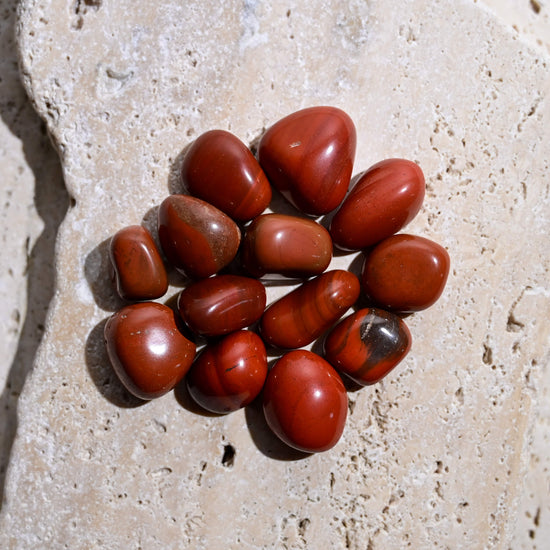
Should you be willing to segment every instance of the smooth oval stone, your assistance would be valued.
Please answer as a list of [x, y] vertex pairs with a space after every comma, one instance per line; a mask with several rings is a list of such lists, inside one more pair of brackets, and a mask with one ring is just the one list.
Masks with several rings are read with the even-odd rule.
[[358, 311], [339, 322], [329, 333], [324, 344], [324, 355], [326, 360], [340, 372], [344, 373], [360, 385], [370, 385], [379, 381], [389, 373], [406, 355], [409, 351], [411, 346], [411, 334], [404, 321], [395, 314], [376, 308], [365, 308]]
[[360, 285], [356, 276], [350, 272], [342, 270], [334, 270], [325, 273], [303, 284], [268, 307], [261, 319], [260, 327], [262, 336], [266, 344], [287, 349], [298, 348], [309, 344], [331, 327], [356, 301], [360, 292]]
[[298, 350], [289, 352], [281, 357], [269, 372], [263, 392], [263, 409], [267, 423], [271, 429], [283, 442], [292, 447], [305, 452], [319, 452], [329, 450], [337, 444], [344, 430], [348, 407], [347, 393], [341, 379], [335, 370], [321, 357], [307, 350]]
[[247, 229], [243, 238], [242, 253], [242, 262], [244, 267], [251, 275], [258, 277], [268, 274], [279, 274], [292, 277], [308, 277], [320, 274], [328, 267], [332, 257], [332, 242], [329, 233], [324, 227], [312, 220], [281, 214], [265, 214], [256, 218]]
[[235, 220], [243, 222], [251, 220], [263, 212], [270, 202], [272, 194], [271, 187], [262, 169], [249, 149], [235, 135], [223, 130], [213, 130], [205, 133], [196, 139], [185, 154], [181, 172], [182, 181], [191, 194], [212, 204]]
[[195, 279], [208, 277], [216, 273], [229, 264], [234, 258], [239, 247], [241, 236], [239, 228], [234, 221], [221, 211], [203, 200], [185, 195], [171, 195], [160, 204], [158, 215], [158, 232], [162, 248], [171, 264], [179, 270]]
[[234, 411], [247, 405], [254, 400], [263, 388], [268, 371], [266, 350], [263, 342], [258, 335], [246, 330], [230, 333], [217, 343], [208, 345], [195, 360], [186, 378], [190, 395], [201, 406], [205, 409], [215, 413], [224, 414]]
[[149, 400], [167, 393], [185, 376], [193, 361], [196, 350], [195, 344], [186, 338], [178, 327], [177, 315], [168, 307], [154, 302], [144, 302], [126, 306], [111, 316], [104, 327], [104, 339], [109, 358], [116, 373], [123, 384], [131, 393], [141, 399]]
[[275, 186], [289, 202], [305, 213], [311, 215], [319, 215], [327, 213], [338, 207], [346, 195], [352, 174], [356, 145], [356, 132], [354, 124], [348, 115], [338, 108], [322, 106], [308, 108], [294, 113], [282, 119], [269, 128], [261, 138], [258, 150], [259, 161], [271, 184]]
[[266, 303], [266, 294], [264, 286], [258, 281], [251, 278], [233, 275], [220, 275], [193, 283], [183, 290], [178, 297], [178, 309], [182, 318], [193, 332], [206, 336], [215, 336], [227, 334], [244, 328], [257, 321], [264, 311]]
[[382, 308], [405, 313], [423, 310], [435, 303], [442, 293], [446, 283], [450, 266], [450, 259], [446, 250], [438, 244], [426, 238], [405, 234], [398, 234], [386, 239], [373, 248], [366, 258], [361, 277], [364, 290], [371, 300]]
[[374, 165], [361, 176], [331, 222], [330, 231], [334, 244], [341, 248], [349, 250], [357, 250], [368, 247], [398, 232], [414, 218], [420, 209], [425, 195], [425, 182], [423, 173], [419, 166], [413, 162], [402, 159], [388, 159]]
[[109, 252], [111, 261], [114, 271], [117, 291], [123, 299], [131, 301], [151, 300], [162, 296], [166, 293], [168, 286], [168, 279], [165, 267], [159, 251], [150, 233], [142, 226], [134, 225], [121, 229], [111, 238]]

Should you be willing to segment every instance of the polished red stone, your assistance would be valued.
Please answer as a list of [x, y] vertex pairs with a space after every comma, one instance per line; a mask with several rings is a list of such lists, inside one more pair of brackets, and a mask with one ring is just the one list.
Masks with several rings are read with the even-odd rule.
[[208, 345], [201, 353], [193, 364], [186, 378], [189, 393], [198, 404], [209, 411], [222, 414], [234, 411], [247, 405], [252, 402], [262, 389], [268, 372], [266, 350], [262, 340], [257, 334], [244, 330], [229, 334], [217, 343]]
[[195, 356], [195, 344], [187, 339], [179, 330], [176, 315], [169, 307], [153, 302], [145, 302], [126, 306], [111, 316], [105, 325], [104, 334], [106, 348], [114, 370], [126, 388], [137, 397], [146, 400], [161, 396], [171, 390], [184, 376], [190, 367]]
[[168, 259], [174, 267], [193, 278], [201, 278], [208, 277], [216, 273], [231, 262], [237, 253], [241, 237], [239, 228], [234, 221], [218, 209], [203, 200], [185, 195], [171, 195], [160, 204], [158, 215], [158, 231], [161, 245]]
[[252, 278], [233, 275], [220, 275], [192, 283], [180, 293], [177, 303], [180, 315], [191, 330], [196, 333], [206, 336], [215, 336], [227, 334], [244, 328], [257, 321], [264, 311], [266, 303], [266, 294], [264, 286], [258, 281]]
[[269, 426], [277, 436], [289, 446], [307, 452], [316, 452], [325, 451], [335, 446], [344, 430], [348, 407], [347, 393], [341, 379], [337, 373], [324, 359], [307, 350], [296, 350], [283, 355], [269, 372], [263, 392], [263, 407], [266, 420]]
[[370, 246], [396, 233], [413, 219], [421, 208], [425, 193], [425, 181], [421, 168], [413, 162], [402, 159], [388, 159], [374, 165], [361, 176], [331, 222], [330, 231], [334, 244], [344, 249], [357, 250]]
[[356, 131], [353, 123], [348, 115], [338, 108], [321, 106], [308, 108], [294, 113], [282, 119], [269, 128], [261, 138], [258, 150], [259, 161], [269, 180], [295, 207], [310, 215], [319, 215], [327, 213], [338, 207], [344, 198], [350, 182], [356, 146]]
[[404, 321], [395, 314], [376, 308], [365, 308], [358, 311], [339, 322], [330, 332], [324, 343], [324, 357], [334, 368], [347, 375], [360, 385], [369, 385], [378, 382], [390, 372], [405, 356], [409, 352], [411, 345], [411, 334]]
[[109, 252], [111, 261], [114, 271], [117, 291], [123, 299], [131, 301], [150, 300], [161, 297], [166, 293], [168, 286], [168, 280], [166, 270], [159, 251], [150, 233], [142, 226], [134, 225], [121, 229], [111, 238]]
[[342, 270], [334, 270], [325, 273], [303, 284], [268, 307], [262, 318], [260, 324], [261, 334], [266, 344], [286, 349], [302, 347], [312, 342], [332, 326], [356, 301], [360, 292], [360, 285], [356, 276], [350, 272]]
[[182, 181], [191, 194], [212, 204], [237, 221], [248, 221], [261, 214], [270, 203], [272, 194], [268, 180], [253, 154], [235, 135], [223, 130], [213, 130], [205, 133], [196, 139], [185, 154], [181, 171]]
[[373, 248], [367, 256], [363, 267], [362, 278], [363, 287], [368, 297], [376, 304], [385, 309], [402, 312], [412, 312], [425, 309], [433, 304], [440, 296], [446, 283], [450, 266], [450, 259], [446, 250], [438, 244], [426, 238], [404, 234], [398, 234], [386, 239]]
[[321, 274], [328, 266], [332, 257], [332, 242], [329, 233], [324, 227], [312, 220], [281, 214], [265, 214], [258, 217], [249, 225], [243, 238], [242, 253], [242, 262], [244, 267], [251, 275], [259, 277], [265, 274], [279, 274], [296, 277], [307, 277]]

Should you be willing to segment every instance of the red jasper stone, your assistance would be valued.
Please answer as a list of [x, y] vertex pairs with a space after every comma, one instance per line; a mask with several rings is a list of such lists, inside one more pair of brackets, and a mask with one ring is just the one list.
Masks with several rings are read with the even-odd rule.
[[326, 360], [339, 371], [344, 373], [360, 385], [369, 385], [378, 382], [390, 372], [405, 356], [409, 352], [411, 345], [411, 334], [404, 321], [396, 315], [377, 308], [365, 308], [358, 311], [339, 322], [330, 332], [324, 343], [324, 355]]
[[307, 277], [321, 274], [328, 266], [332, 257], [332, 242], [329, 233], [324, 227], [312, 220], [281, 214], [265, 214], [256, 218], [247, 229], [243, 239], [242, 254], [242, 264], [251, 275], [258, 277], [268, 273], [296, 277]]
[[373, 248], [366, 258], [363, 268], [362, 277], [363, 287], [368, 297], [382, 308], [402, 312], [411, 312], [423, 310], [432, 305], [440, 296], [446, 283], [450, 266], [450, 259], [446, 250], [438, 244], [426, 238], [404, 234], [398, 234], [386, 239]]
[[264, 311], [266, 303], [266, 294], [264, 286], [258, 281], [251, 278], [233, 275], [220, 275], [193, 283], [183, 290], [178, 297], [177, 305], [180, 315], [191, 330], [196, 333], [206, 336], [215, 336], [227, 334], [244, 328], [257, 321]]
[[312, 342], [332, 326], [356, 301], [360, 292], [360, 285], [356, 276], [350, 272], [342, 270], [334, 270], [325, 273], [303, 284], [299, 287], [269, 306], [262, 317], [260, 325], [261, 333], [266, 344], [287, 349], [302, 347]]
[[191, 366], [196, 350], [195, 344], [187, 339], [180, 331], [175, 313], [169, 307], [153, 302], [145, 302], [126, 306], [111, 316], [105, 325], [104, 334], [106, 348], [114, 370], [126, 388], [134, 395], [141, 399], [149, 400], [167, 393], [181, 380]]
[[132, 301], [149, 300], [161, 297], [166, 293], [168, 286], [168, 277], [159, 251], [150, 233], [143, 226], [133, 225], [120, 230], [111, 238], [109, 252], [112, 265], [114, 269], [117, 291], [123, 299]]
[[310, 215], [319, 215], [327, 213], [337, 208], [344, 198], [350, 182], [356, 146], [356, 132], [354, 124], [348, 115], [338, 108], [322, 106], [308, 108], [294, 113], [282, 119], [269, 128], [262, 137], [259, 144], [258, 155], [259, 161], [269, 180], [282, 194], [286, 199], [299, 209]]
[[216, 273], [229, 264], [236, 255], [240, 242], [240, 230], [234, 221], [218, 209], [203, 200], [185, 195], [171, 195], [161, 203], [158, 214], [158, 229], [161, 245], [169, 261], [179, 270], [184, 272], [192, 278], [201, 278], [208, 277]]
[[266, 350], [262, 340], [257, 334], [244, 330], [229, 334], [220, 341], [205, 348], [193, 364], [186, 378], [190, 394], [199, 405], [209, 411], [222, 414], [234, 411], [247, 405], [252, 402], [262, 389], [268, 372]]
[[223, 130], [213, 130], [205, 133], [196, 139], [186, 153], [181, 170], [182, 181], [190, 193], [212, 204], [234, 219], [242, 222], [251, 220], [263, 212], [271, 201], [272, 191], [266, 176], [250, 150], [235, 135]]
[[396, 233], [413, 219], [421, 208], [425, 193], [425, 181], [421, 168], [413, 162], [402, 159], [388, 159], [374, 165], [361, 176], [331, 222], [330, 231], [334, 244], [346, 250], [358, 250], [372, 245]]
[[263, 398], [263, 407], [266, 420], [269, 426], [276, 435], [289, 446], [307, 452], [316, 452], [325, 451], [335, 446], [343, 432], [347, 415], [348, 403], [346, 390], [338, 374], [324, 359], [307, 350], [296, 350], [283, 355], [269, 372], [264, 389]]

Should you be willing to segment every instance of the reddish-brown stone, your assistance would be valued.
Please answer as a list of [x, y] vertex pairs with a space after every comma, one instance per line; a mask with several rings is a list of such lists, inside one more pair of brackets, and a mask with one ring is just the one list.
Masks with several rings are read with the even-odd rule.
[[411, 312], [423, 310], [432, 305], [440, 296], [446, 283], [450, 266], [450, 259], [446, 250], [437, 243], [422, 237], [404, 234], [398, 234], [386, 239], [373, 248], [367, 256], [363, 267], [362, 278], [363, 287], [368, 297], [376, 304], [385, 309], [401, 312]]
[[183, 183], [191, 194], [212, 204], [237, 221], [248, 221], [261, 214], [270, 203], [272, 192], [266, 176], [250, 150], [235, 135], [223, 130], [212, 130], [203, 134], [195, 140], [186, 153], [182, 166], [181, 174]]
[[158, 229], [161, 245], [169, 261], [179, 270], [193, 278], [201, 278], [208, 277], [216, 273], [229, 264], [236, 255], [240, 242], [240, 230], [234, 221], [221, 211], [203, 200], [185, 195], [171, 195], [161, 203], [158, 214]]
[[413, 162], [402, 159], [388, 159], [374, 165], [361, 176], [331, 222], [330, 231], [334, 244], [341, 248], [349, 250], [357, 250], [368, 247], [396, 233], [412, 220], [421, 208], [425, 193], [425, 181], [421, 168]]
[[356, 301], [360, 292], [360, 285], [356, 276], [350, 272], [342, 270], [333, 270], [325, 273], [305, 283], [269, 306], [262, 317], [260, 325], [261, 333], [266, 344], [286, 349], [302, 347], [312, 342], [332, 326]]
[[104, 335], [106, 348], [114, 370], [126, 388], [137, 397], [146, 400], [161, 396], [171, 390], [183, 377], [190, 367], [195, 356], [196, 346], [179, 331], [176, 315], [169, 307], [153, 302], [145, 302], [126, 306], [111, 316], [105, 326]]
[[358, 311], [339, 322], [330, 332], [324, 343], [324, 357], [335, 368], [348, 376], [360, 385], [369, 385], [378, 382], [390, 372], [406, 355], [409, 351], [411, 346], [411, 334], [404, 321], [395, 314], [376, 308], [365, 308]]
[[307, 452], [316, 452], [325, 451], [335, 446], [343, 432], [347, 415], [348, 403], [346, 390], [338, 374], [324, 359], [307, 350], [296, 350], [283, 355], [269, 372], [263, 392], [263, 407], [266, 420], [269, 426], [277, 436], [289, 446]]
[[167, 274], [159, 251], [150, 233], [142, 226], [134, 225], [121, 229], [111, 238], [109, 251], [115, 277], [117, 291], [123, 299], [131, 301], [150, 300], [161, 297], [166, 293], [168, 286]]
[[295, 207], [310, 215], [319, 215], [327, 213], [337, 208], [344, 198], [350, 182], [355, 154], [356, 142], [356, 132], [354, 124], [348, 115], [338, 108], [321, 106], [308, 108], [294, 113], [282, 119], [269, 128], [262, 137], [259, 144], [258, 155], [259, 161], [269, 180]]
[[193, 332], [206, 336], [215, 336], [227, 334], [244, 328], [257, 321], [264, 311], [266, 302], [266, 294], [264, 286], [258, 281], [251, 278], [233, 275], [220, 275], [193, 283], [183, 290], [178, 297], [178, 309], [182, 318]]
[[265, 214], [256, 218], [247, 229], [243, 239], [242, 254], [242, 264], [251, 275], [259, 277], [265, 274], [279, 274], [295, 277], [308, 277], [320, 274], [328, 267], [332, 257], [332, 242], [329, 233], [324, 227], [312, 220], [281, 214]]
[[257, 334], [244, 330], [229, 334], [218, 342], [207, 346], [195, 360], [186, 378], [190, 394], [199, 405], [209, 411], [222, 414], [234, 411], [247, 405], [255, 399], [262, 389], [268, 372], [266, 350], [262, 340]]

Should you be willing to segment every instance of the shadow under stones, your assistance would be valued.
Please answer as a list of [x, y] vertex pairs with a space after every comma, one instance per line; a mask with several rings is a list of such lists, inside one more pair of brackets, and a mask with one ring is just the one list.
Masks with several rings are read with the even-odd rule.
[[13, 135], [20, 140], [25, 159], [35, 178], [35, 188], [34, 201], [36, 210], [44, 225], [42, 232], [28, 253], [26, 277], [27, 307], [14, 358], [9, 368], [5, 387], [0, 399], [0, 496], [3, 503], [6, 472], [17, 427], [17, 410], [18, 400], [26, 379], [32, 368], [36, 353], [43, 336], [47, 311], [54, 293], [55, 281], [54, 251], [58, 229], [69, 207], [69, 196], [65, 188], [59, 159], [50, 141], [44, 124], [33, 109], [27, 97], [19, 77], [15, 30], [17, 0], [0, 0], [0, 11], [4, 14], [0, 32], [0, 116]]

